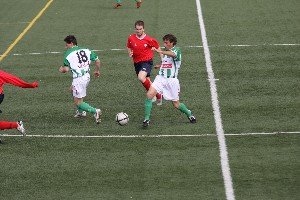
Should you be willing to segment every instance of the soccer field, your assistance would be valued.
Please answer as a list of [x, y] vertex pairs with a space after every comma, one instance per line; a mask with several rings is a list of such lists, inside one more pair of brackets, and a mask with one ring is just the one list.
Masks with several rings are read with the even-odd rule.
[[[21, 137], [16, 130], [0, 131], [0, 138], [4, 141], [0, 146], [0, 199], [186, 199], [267, 200], [298, 199], [300, 180], [299, 144], [300, 140], [299, 112], [300, 48], [300, 2], [296, 0], [279, 1], [275, 0], [252, 1], [240, 0], [144, 0], [140, 9], [136, 9], [134, 0], [124, 0], [121, 9], [113, 9], [114, 0], [56, 0], [52, 1], [42, 0], [0, 0], [0, 69], [14, 74], [28, 81], [40, 81], [39, 89], [24, 89], [11, 86], [4, 86], [5, 98], [1, 106], [1, 120], [14, 121], [23, 120], [27, 133], [27, 137]], [[134, 32], [134, 21], [144, 19], [146, 33], [158, 39], [162, 47], [162, 37], [168, 33], [174, 34], [182, 51], [182, 63], [179, 75], [181, 85], [180, 100], [190, 108], [197, 119], [197, 124], [190, 124], [185, 115], [174, 109], [170, 102], [164, 101], [162, 106], [153, 105], [151, 124], [147, 129], [143, 128], [145, 90], [137, 80], [132, 62], [126, 50], [127, 37]], [[74, 119], [75, 109], [72, 98], [68, 90], [72, 80], [71, 74], [62, 74], [57, 70], [63, 63], [64, 37], [73, 33], [77, 38], [79, 45], [93, 49], [99, 56], [102, 63], [100, 79], [91, 78], [86, 101], [103, 110], [102, 123], [95, 124], [93, 116], [89, 115], [84, 119]], [[115, 123], [115, 115], [119, 112], [126, 112], [130, 119], [128, 125], [120, 126]], [[152, 80], [157, 72], [153, 69]], [[159, 62], [157, 55], [154, 61]]]

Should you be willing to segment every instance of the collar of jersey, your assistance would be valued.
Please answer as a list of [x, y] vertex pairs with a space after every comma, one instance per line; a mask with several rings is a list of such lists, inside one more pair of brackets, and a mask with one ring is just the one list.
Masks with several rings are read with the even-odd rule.
[[141, 38], [136, 35], [138, 34], [135, 34], [136, 38], [140, 40], [144, 39], [146, 36], [146, 34], [142, 37]]

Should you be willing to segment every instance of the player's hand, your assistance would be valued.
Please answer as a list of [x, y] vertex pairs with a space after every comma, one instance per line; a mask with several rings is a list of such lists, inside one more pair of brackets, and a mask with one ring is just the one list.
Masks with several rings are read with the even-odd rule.
[[154, 48], [156, 47], [152, 47], [152, 50], [158, 52], [158, 53], [162, 53], [163, 52], [159, 49]]
[[130, 51], [129, 53], [129, 57], [132, 57], [133, 55], [133, 51]]
[[66, 67], [62, 66], [59, 68], [59, 72], [64, 73], [68, 71], [67, 69], [66, 71]]
[[32, 83], [32, 86], [35, 87], [33, 88], [38, 87], [39, 83], [36, 81]]
[[100, 77], [100, 71], [96, 71], [95, 70], [94, 75], [96, 78]]

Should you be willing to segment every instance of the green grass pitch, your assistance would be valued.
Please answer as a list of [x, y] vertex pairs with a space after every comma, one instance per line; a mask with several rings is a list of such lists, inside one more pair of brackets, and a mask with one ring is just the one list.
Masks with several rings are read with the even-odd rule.
[[[226, 199], [224, 180], [220, 158], [219, 141], [217, 135], [210, 90], [197, 13], [196, 0], [144, 0], [141, 8], [136, 10], [134, 1], [124, 0], [121, 9], [113, 9], [114, 0], [54, 0], [49, 7], [11, 51], [0, 63], [0, 69], [17, 75], [28, 81], [39, 80], [40, 86], [36, 89], [23, 89], [5, 85], [5, 98], [1, 106], [0, 120], [16, 121], [23, 119], [28, 137], [19, 137], [16, 130], [0, 131], [0, 137], [4, 142], [0, 146], [0, 199], [179, 199]], [[240, 200], [256, 199], [265, 200], [298, 199], [300, 195], [299, 149], [299, 116], [300, 14], [299, 10], [300, 4], [297, 0], [282, 1], [200, 0], [202, 9], [212, 64], [216, 80], [218, 96], [235, 199]], [[146, 130], [142, 128], [144, 108], [145, 91], [136, 78], [132, 62], [125, 49], [127, 38], [134, 30], [134, 21], [144, 19], [146, 33], [158, 39], [162, 45], [162, 36], [171, 32], [178, 37], [178, 45], [182, 50], [183, 61], [179, 74], [181, 89], [180, 100], [190, 108], [199, 121], [195, 124], [190, 124], [186, 116], [173, 108], [170, 102], [164, 101], [162, 106], [153, 106], [151, 124]], [[68, 90], [71, 83], [71, 74], [60, 74], [58, 68], [63, 64], [64, 36], [74, 33], [80, 45], [96, 50], [102, 63], [101, 78], [91, 80], [86, 101], [103, 111], [102, 123], [97, 125], [91, 115], [84, 119], [74, 119], [75, 110], [71, 96]], [[0, 0], [0, 55], [2, 55], [45, 5], [48, 0]], [[117, 112], [126, 112], [130, 119], [128, 126], [119, 126], [114, 122]], [[270, 133], [274, 132], [292, 132], [279, 134], [265, 135], [246, 133]], [[30, 137], [37, 136], [81, 136], [77, 137]], [[152, 80], [156, 73], [154, 69]]]

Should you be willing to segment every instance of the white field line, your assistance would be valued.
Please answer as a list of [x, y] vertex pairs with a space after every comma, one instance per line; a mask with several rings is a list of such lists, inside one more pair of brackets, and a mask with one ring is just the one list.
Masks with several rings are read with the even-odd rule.
[[[209, 48], [224, 47], [251, 47], [268, 46], [300, 46], [300, 44], [259, 44], [255, 45], [245, 44], [234, 44], [230, 45], [222, 45], [208, 46]], [[10, 55], [17, 56], [34, 55], [38, 55], [55, 54], [62, 54], [65, 52], [55, 51], [48, 51], [44, 52], [39, 52], [21, 53], [15, 53]], [[124, 49], [113, 48], [111, 49], [98, 49], [92, 50], [96, 52], [114, 51], [126, 51], [128, 50], [124, 48]], [[190, 45], [186, 46], [183, 46], [183, 48], [203, 48], [203, 46], [195, 45]], [[1, 54], [0, 56], [2, 56]]]
[[[48, 138], [162, 138], [183, 137], [214, 137], [218, 135], [214, 134], [201, 134], [193, 135], [189, 134], [177, 135], [45, 135], [37, 134], [35, 135], [26, 135], [25, 137], [29, 137]], [[223, 134], [226, 136], [246, 136], [267, 135], [277, 135], [296, 134], [300, 134], [300, 131], [296, 132], [264, 132], [258, 133], [260, 132], [254, 133], [233, 133]], [[0, 134], [1, 137], [24, 137], [23, 135], [2, 134]]]
[[224, 133], [219, 104], [217, 90], [216, 81], [214, 75], [210, 54], [210, 50], [209, 49], [207, 40], [205, 27], [200, 0], [196, 0], [197, 10], [201, 34], [203, 46], [208, 77], [210, 85], [211, 97], [215, 122], [216, 126], [216, 131], [218, 138], [221, 163], [222, 173], [224, 182], [226, 198], [228, 200], [235, 200], [235, 198], [232, 180], [230, 169], [227, 149], [225, 137]]
[[28, 24], [31, 22], [0, 22], [0, 25], [9, 25], [22, 24]]

